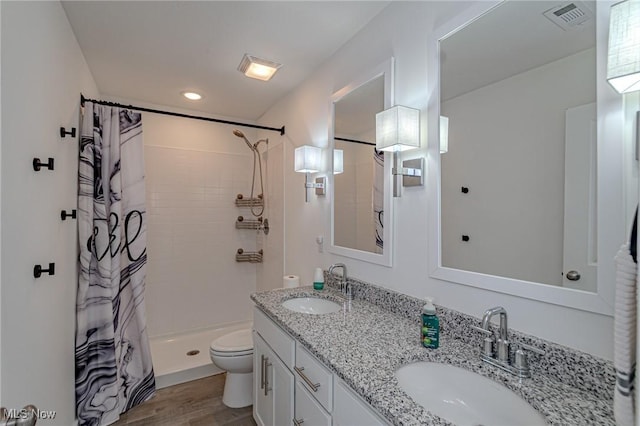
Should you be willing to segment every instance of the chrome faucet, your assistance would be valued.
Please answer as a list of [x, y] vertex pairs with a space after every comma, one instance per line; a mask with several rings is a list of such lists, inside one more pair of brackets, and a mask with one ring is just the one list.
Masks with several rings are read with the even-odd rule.
[[347, 272], [347, 268], [345, 264], [341, 263], [335, 263], [329, 267], [328, 271], [331, 276], [335, 268], [342, 268], [342, 275], [340, 279], [340, 290], [347, 300], [353, 300], [353, 295], [351, 285], [348, 281]]
[[[527, 378], [531, 377], [531, 372], [529, 366], [527, 355], [524, 351], [530, 351], [544, 356], [545, 351], [522, 343], [518, 344], [519, 348], [515, 352], [513, 360], [510, 351], [510, 344], [508, 337], [507, 312], [503, 307], [498, 306], [485, 311], [482, 320], [481, 327], [471, 326], [475, 329], [481, 332], [486, 336], [483, 341], [480, 358], [483, 361], [519, 377], [520, 378]], [[500, 324], [497, 339], [494, 338], [494, 334], [490, 329], [490, 323], [493, 316], [499, 314], [500, 316]], [[494, 347], [498, 347], [496, 355]]]
[[489, 331], [489, 326], [491, 319], [494, 315], [499, 314], [500, 318], [499, 332], [497, 342], [497, 359], [504, 362], [508, 362], [509, 356], [509, 344], [507, 336], [508, 331], [507, 318], [507, 312], [503, 307], [499, 306], [485, 311], [482, 321], [482, 329]]

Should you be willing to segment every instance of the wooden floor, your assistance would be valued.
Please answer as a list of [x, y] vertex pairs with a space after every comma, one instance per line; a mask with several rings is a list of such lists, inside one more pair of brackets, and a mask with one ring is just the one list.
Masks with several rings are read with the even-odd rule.
[[222, 402], [222, 397], [225, 377], [224, 373], [194, 381], [165, 388], [157, 391], [155, 396], [150, 400], [132, 409], [120, 417], [119, 421], [112, 425], [117, 426], [223, 426], [256, 426], [252, 414], [252, 406], [238, 409], [232, 409], [225, 406]]

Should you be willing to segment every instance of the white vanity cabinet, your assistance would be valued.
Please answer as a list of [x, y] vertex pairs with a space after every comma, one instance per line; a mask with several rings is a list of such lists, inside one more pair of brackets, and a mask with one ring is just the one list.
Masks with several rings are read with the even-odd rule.
[[295, 341], [264, 314], [255, 308], [253, 337], [254, 343], [254, 385], [253, 389], [254, 403], [253, 412], [256, 423], [260, 426], [277, 426], [290, 425], [294, 415], [294, 376], [291, 370], [294, 362], [295, 346]]
[[388, 424], [375, 413], [368, 405], [311, 353], [270, 319], [259, 308], [254, 308], [254, 400], [253, 415], [258, 426], [375, 426]]
[[255, 330], [253, 335], [254, 343], [254, 403], [253, 412], [256, 423], [261, 426], [278, 426], [290, 424], [294, 413], [294, 378], [292, 373]]

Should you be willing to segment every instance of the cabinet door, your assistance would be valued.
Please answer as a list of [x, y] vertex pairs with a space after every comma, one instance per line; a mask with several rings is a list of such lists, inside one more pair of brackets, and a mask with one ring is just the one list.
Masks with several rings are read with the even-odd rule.
[[269, 360], [267, 371], [269, 395], [271, 393], [273, 400], [273, 426], [291, 425], [294, 414], [294, 376], [286, 366], [277, 356], [273, 355]]
[[258, 333], [254, 332], [254, 406], [253, 411], [254, 419], [259, 426], [281, 426], [291, 424], [294, 412], [294, 376], [270, 348]]
[[254, 353], [254, 364], [253, 373], [254, 377], [253, 402], [253, 416], [258, 426], [273, 426], [273, 392], [265, 392], [264, 388], [266, 379], [265, 360], [273, 359], [271, 352], [267, 345], [257, 332], [253, 331]]
[[297, 424], [302, 424], [310, 426], [331, 426], [331, 417], [307, 390], [305, 386], [300, 381], [296, 381], [295, 388], [295, 412], [296, 420], [292, 423]]
[[381, 426], [389, 424], [380, 418], [367, 403], [349, 389], [347, 385], [335, 377], [334, 384], [334, 397], [333, 420], [333, 426]]

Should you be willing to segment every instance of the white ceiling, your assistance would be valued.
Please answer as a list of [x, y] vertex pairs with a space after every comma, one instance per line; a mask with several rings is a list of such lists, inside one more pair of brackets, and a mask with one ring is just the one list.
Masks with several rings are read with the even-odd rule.
[[[586, 22], [577, 29], [565, 31], [545, 17], [542, 13], [556, 6], [572, 3], [566, 0], [550, 1], [506, 1], [441, 42], [441, 96], [444, 101], [476, 89], [595, 46], [595, 19]], [[595, 1], [577, 2], [595, 12]]]
[[[386, 6], [390, 1], [87, 1], [64, 1], [63, 6], [100, 91], [102, 95], [206, 112], [211, 114], [255, 120], [283, 96], [296, 87]], [[267, 83], [247, 78], [236, 69], [245, 53], [284, 64], [273, 79]], [[202, 94], [204, 99], [197, 102], [185, 100], [179, 93], [189, 89]]]

